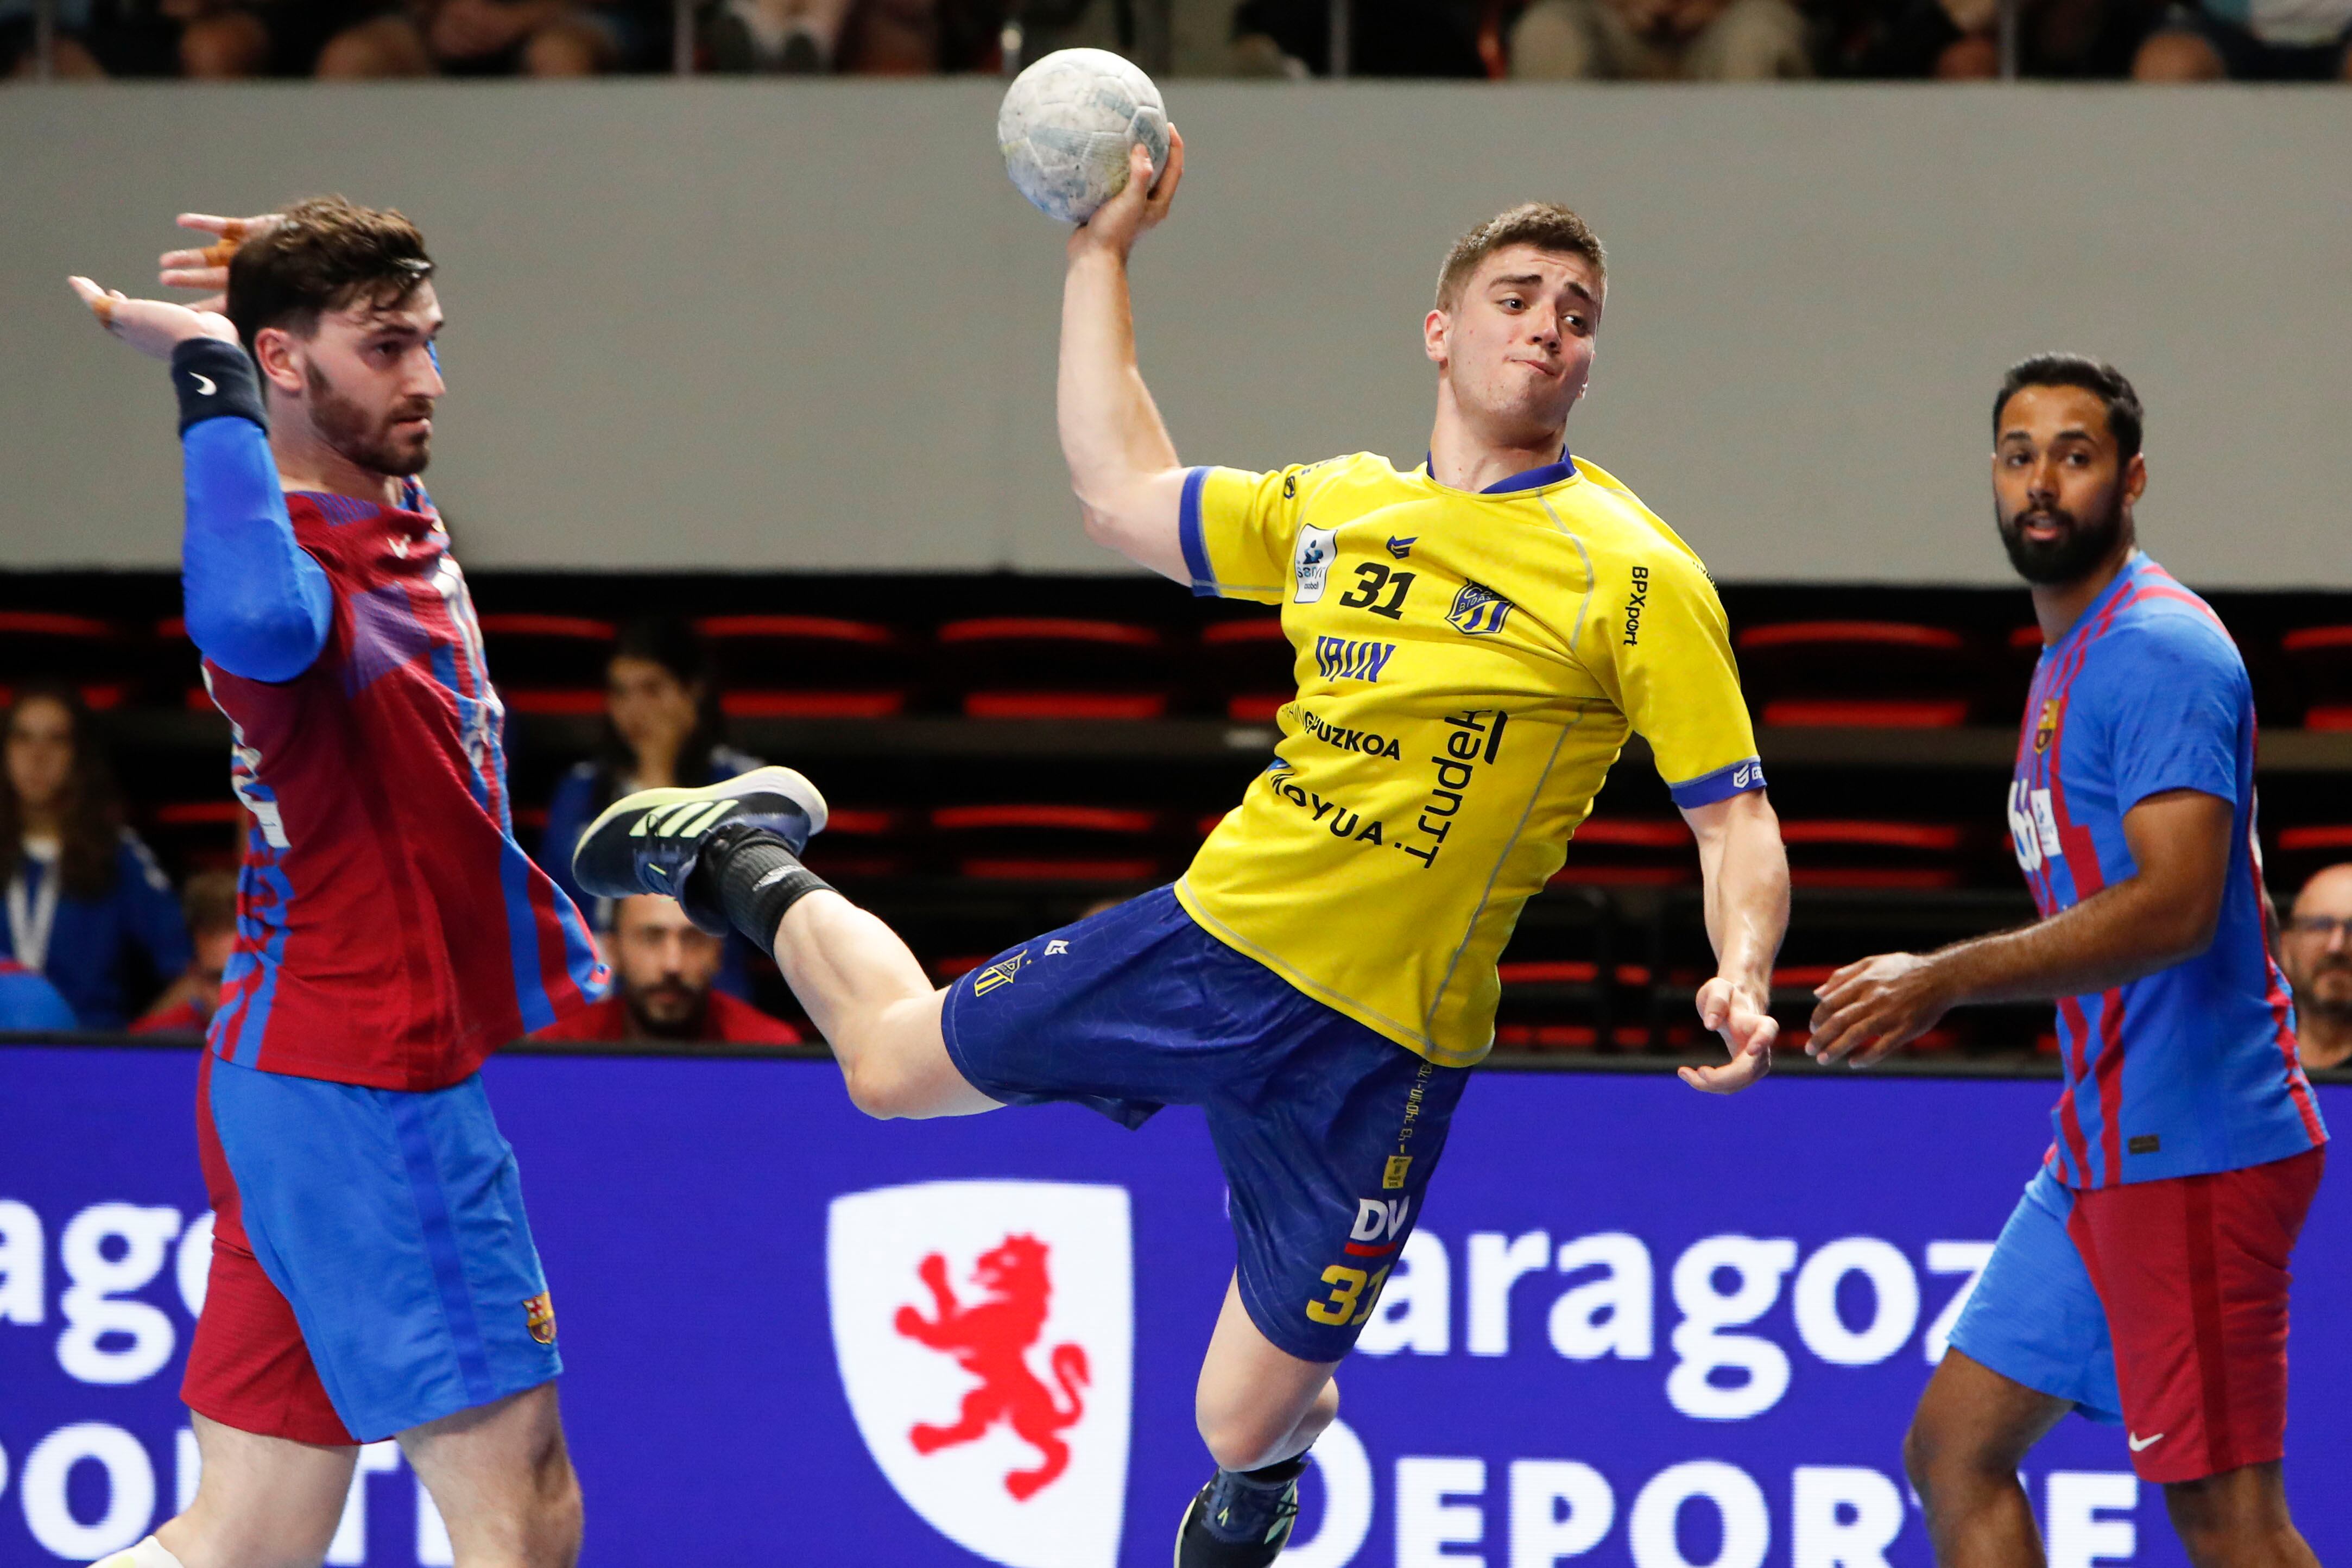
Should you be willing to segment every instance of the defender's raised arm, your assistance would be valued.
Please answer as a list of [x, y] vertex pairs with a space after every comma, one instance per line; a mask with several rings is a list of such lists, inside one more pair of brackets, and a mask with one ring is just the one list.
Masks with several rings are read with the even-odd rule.
[[1068, 247], [1057, 390], [1058, 434], [1090, 539], [1180, 583], [1190, 582], [1177, 526], [1185, 471], [1137, 366], [1126, 260], [1139, 236], [1166, 217], [1183, 171], [1182, 139], [1171, 128], [1169, 166], [1154, 186], [1147, 151], [1133, 148], [1129, 184], [1073, 233]]

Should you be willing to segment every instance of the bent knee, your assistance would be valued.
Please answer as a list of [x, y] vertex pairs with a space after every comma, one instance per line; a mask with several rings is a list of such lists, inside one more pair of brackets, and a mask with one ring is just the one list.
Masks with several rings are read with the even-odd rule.
[[1293, 1434], [1287, 1425], [1277, 1430], [1270, 1424], [1244, 1417], [1210, 1418], [1204, 1415], [1199, 1421], [1200, 1435], [1219, 1468], [1238, 1472], [1255, 1469], [1273, 1462], [1276, 1451]]
[[870, 1118], [880, 1120], [902, 1119], [916, 1114], [917, 1087], [909, 1076], [892, 1063], [846, 1060], [841, 1063], [845, 1089], [855, 1108]]

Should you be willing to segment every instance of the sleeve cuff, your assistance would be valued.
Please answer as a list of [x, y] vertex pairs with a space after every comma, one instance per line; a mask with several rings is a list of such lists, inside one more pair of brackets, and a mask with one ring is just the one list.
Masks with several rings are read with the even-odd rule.
[[1180, 500], [1179, 533], [1183, 556], [1192, 582], [1192, 589], [1196, 596], [1218, 596], [1219, 591], [1211, 567], [1204, 536], [1202, 506], [1203, 489], [1210, 470], [1205, 467], [1195, 467], [1187, 470]]
[[179, 431], [184, 436], [194, 425], [217, 416], [243, 417], [267, 430], [267, 418], [254, 363], [240, 346], [206, 336], [177, 343], [170, 358], [172, 380], [179, 403]]
[[1677, 808], [1687, 810], [1713, 804], [1739, 794], [1763, 790], [1767, 783], [1759, 759], [1752, 757], [1687, 781], [1668, 784], [1671, 796]]

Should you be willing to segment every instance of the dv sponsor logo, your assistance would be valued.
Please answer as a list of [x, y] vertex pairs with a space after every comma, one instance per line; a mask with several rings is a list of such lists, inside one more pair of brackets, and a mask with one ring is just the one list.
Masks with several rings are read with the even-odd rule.
[[954, 1181], [879, 1188], [835, 1198], [828, 1213], [827, 1276], [831, 1323], [843, 1385], [860, 1434], [887, 1479], [919, 1517], [960, 1546], [1009, 1568], [1111, 1568], [1117, 1559], [1128, 1467], [1133, 1331], [1130, 1222], [1128, 1193], [1117, 1186], [1013, 1181]]
[[1394, 1199], [1360, 1198], [1358, 1213], [1345, 1251], [1351, 1256], [1382, 1256], [1394, 1251], [1403, 1232], [1412, 1200], [1410, 1195]]

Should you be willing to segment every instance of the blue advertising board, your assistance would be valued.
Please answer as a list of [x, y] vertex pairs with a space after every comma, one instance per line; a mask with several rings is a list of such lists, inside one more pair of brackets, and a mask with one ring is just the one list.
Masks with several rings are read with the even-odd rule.
[[[591, 1568], [699, 1563], [1158, 1568], [1208, 1463], [1192, 1428], [1193, 1378], [1232, 1265], [1223, 1186], [1200, 1118], [1176, 1109], [1133, 1133], [1066, 1106], [918, 1125], [863, 1120], [825, 1062], [509, 1055], [485, 1070], [554, 1290], [566, 1426], [585, 1490]], [[1470, 1086], [1416, 1232], [1342, 1374], [1343, 1411], [1309, 1472], [1292, 1567], [1926, 1568], [1930, 1552], [1899, 1464], [1900, 1436], [1960, 1300], [2045, 1144], [2051, 1082], [1787, 1076], [1728, 1101], [1696, 1095], [1668, 1076], [1489, 1071]], [[192, 1125], [193, 1051], [0, 1046], [0, 1566], [86, 1562], [144, 1534], [193, 1488], [196, 1462], [177, 1391], [210, 1242]], [[2352, 1205], [2341, 1179], [2324, 1188], [2298, 1254], [2288, 1487], [2320, 1559], [2352, 1562], [2352, 1515], [2335, 1474], [2352, 1447]], [[2134, 1480], [2122, 1431], [2070, 1418], [2030, 1458], [2024, 1475], [2056, 1568], [2184, 1563], [2156, 1489]], [[367, 1448], [331, 1563], [446, 1563], [446, 1536], [390, 1444]], [[2322, 1102], [2338, 1127], [2352, 1126], [2352, 1091], [2327, 1087]]]

